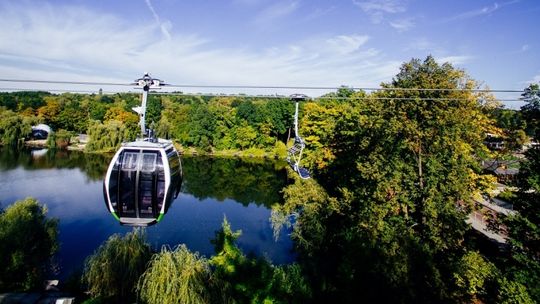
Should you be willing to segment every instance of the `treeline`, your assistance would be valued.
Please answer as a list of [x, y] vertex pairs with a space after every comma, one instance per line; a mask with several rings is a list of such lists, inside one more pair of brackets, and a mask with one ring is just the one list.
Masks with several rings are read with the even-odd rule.
[[[294, 108], [291, 102], [286, 99], [268, 98], [215, 97], [209, 98], [194, 96], [170, 95], [154, 95], [150, 94], [146, 116], [147, 126], [153, 128], [160, 137], [172, 139], [187, 147], [194, 147], [207, 152], [215, 150], [247, 150], [252, 149], [251, 154], [260, 155], [265, 152], [282, 156], [286, 153], [285, 143], [291, 126]], [[88, 133], [90, 141], [87, 146], [87, 150], [114, 150], [122, 141], [133, 140], [139, 134], [138, 117], [131, 109], [141, 103], [139, 95], [124, 93], [112, 95], [97, 95], [69, 94], [53, 95], [46, 93], [18, 92], [0, 94], [0, 114], [4, 117], [12, 117], [16, 122], [10, 121], [0, 126], [0, 137], [4, 144], [17, 143], [29, 133], [31, 124], [44, 123], [50, 126], [56, 131], [60, 130], [74, 133]]]

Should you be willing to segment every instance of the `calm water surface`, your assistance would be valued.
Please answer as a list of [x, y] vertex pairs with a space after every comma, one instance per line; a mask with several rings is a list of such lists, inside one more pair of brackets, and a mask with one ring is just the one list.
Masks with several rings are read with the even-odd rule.
[[[210, 241], [226, 216], [234, 230], [243, 230], [238, 242], [244, 252], [268, 257], [275, 264], [289, 263], [293, 261], [292, 244], [287, 232], [281, 234], [279, 240], [274, 240], [269, 220], [271, 205], [282, 201], [280, 191], [286, 183], [286, 176], [283, 168], [284, 164], [260, 160], [217, 159], [196, 157], [183, 157], [184, 178], [181, 192], [161, 222], [146, 229], [149, 241], [156, 250], [163, 245], [174, 246], [183, 242], [193, 251], [197, 251], [208, 257], [214, 252]], [[0, 207], [5, 208], [14, 201], [34, 196], [49, 209], [48, 216], [59, 218], [59, 239], [61, 246], [57, 259], [60, 269], [59, 277], [64, 277], [81, 267], [85, 258], [113, 233], [127, 233], [133, 228], [120, 225], [107, 210], [103, 199], [102, 180], [112, 156], [96, 155], [72, 151], [33, 151], [27, 150], [16, 152], [5, 148], [0, 150]]]

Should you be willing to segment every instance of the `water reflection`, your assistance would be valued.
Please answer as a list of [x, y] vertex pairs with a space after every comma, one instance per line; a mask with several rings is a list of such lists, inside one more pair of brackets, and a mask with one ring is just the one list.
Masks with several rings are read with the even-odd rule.
[[[291, 253], [292, 242], [285, 232], [279, 240], [274, 241], [269, 221], [270, 211], [267, 206], [281, 201], [281, 190], [286, 182], [283, 170], [285, 164], [258, 160], [216, 159], [192, 157], [183, 157], [184, 178], [181, 193], [171, 206], [167, 214], [158, 225], [147, 228], [149, 240], [155, 249], [164, 244], [174, 245], [185, 242], [192, 251], [198, 251], [207, 256], [213, 254], [213, 248], [209, 241], [220, 227], [224, 216], [231, 222], [233, 229], [242, 229], [242, 235], [238, 241], [240, 246], [246, 253], [250, 251], [260, 256], [266, 256], [276, 263], [289, 263], [295, 258]], [[48, 151], [40, 156], [32, 155], [30, 151], [15, 152], [9, 149], [0, 149], [0, 208], [31, 195], [48, 206], [50, 216], [59, 218], [61, 250], [59, 256], [63, 276], [80, 266], [85, 258], [113, 233], [125, 233], [132, 228], [119, 225], [103, 205], [102, 183], [111, 155], [89, 154], [73, 151]]]

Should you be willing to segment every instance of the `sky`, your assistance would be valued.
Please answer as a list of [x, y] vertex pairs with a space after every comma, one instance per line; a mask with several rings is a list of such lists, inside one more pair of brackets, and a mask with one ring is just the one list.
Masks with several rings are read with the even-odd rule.
[[[390, 82], [403, 63], [415, 58], [423, 59], [432, 54], [439, 63], [448, 62], [465, 71], [483, 86], [498, 90], [521, 90], [533, 82], [540, 82], [540, 41], [538, 34], [540, 27], [540, 0], [493, 1], [489, 0], [280, 0], [211, 0], [205, 1], [183, 0], [38, 0], [0, 0], [0, 79], [22, 79], [129, 83], [146, 72], [171, 84], [278, 86], [379, 87], [382, 82]], [[285, 94], [292, 92], [275, 89], [213, 89], [195, 88], [182, 91], [209, 93]], [[0, 82], [0, 88], [29, 88], [98, 90], [96, 87]], [[517, 99], [520, 93], [496, 93], [502, 99]], [[506, 106], [515, 109], [522, 105], [522, 101], [507, 101]], [[297, 92], [313, 96], [324, 92]], [[104, 91], [122, 89], [113, 87], [103, 87]]]

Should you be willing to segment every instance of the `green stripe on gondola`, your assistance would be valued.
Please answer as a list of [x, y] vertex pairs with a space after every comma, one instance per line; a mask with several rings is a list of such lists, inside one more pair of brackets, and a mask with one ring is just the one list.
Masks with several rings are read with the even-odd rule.
[[111, 213], [114, 217], [116, 220], [120, 221], [120, 219], [115, 212], [111, 212]]
[[164, 213], [160, 213], [160, 214], [157, 219], [157, 222], [160, 222], [164, 215]]

